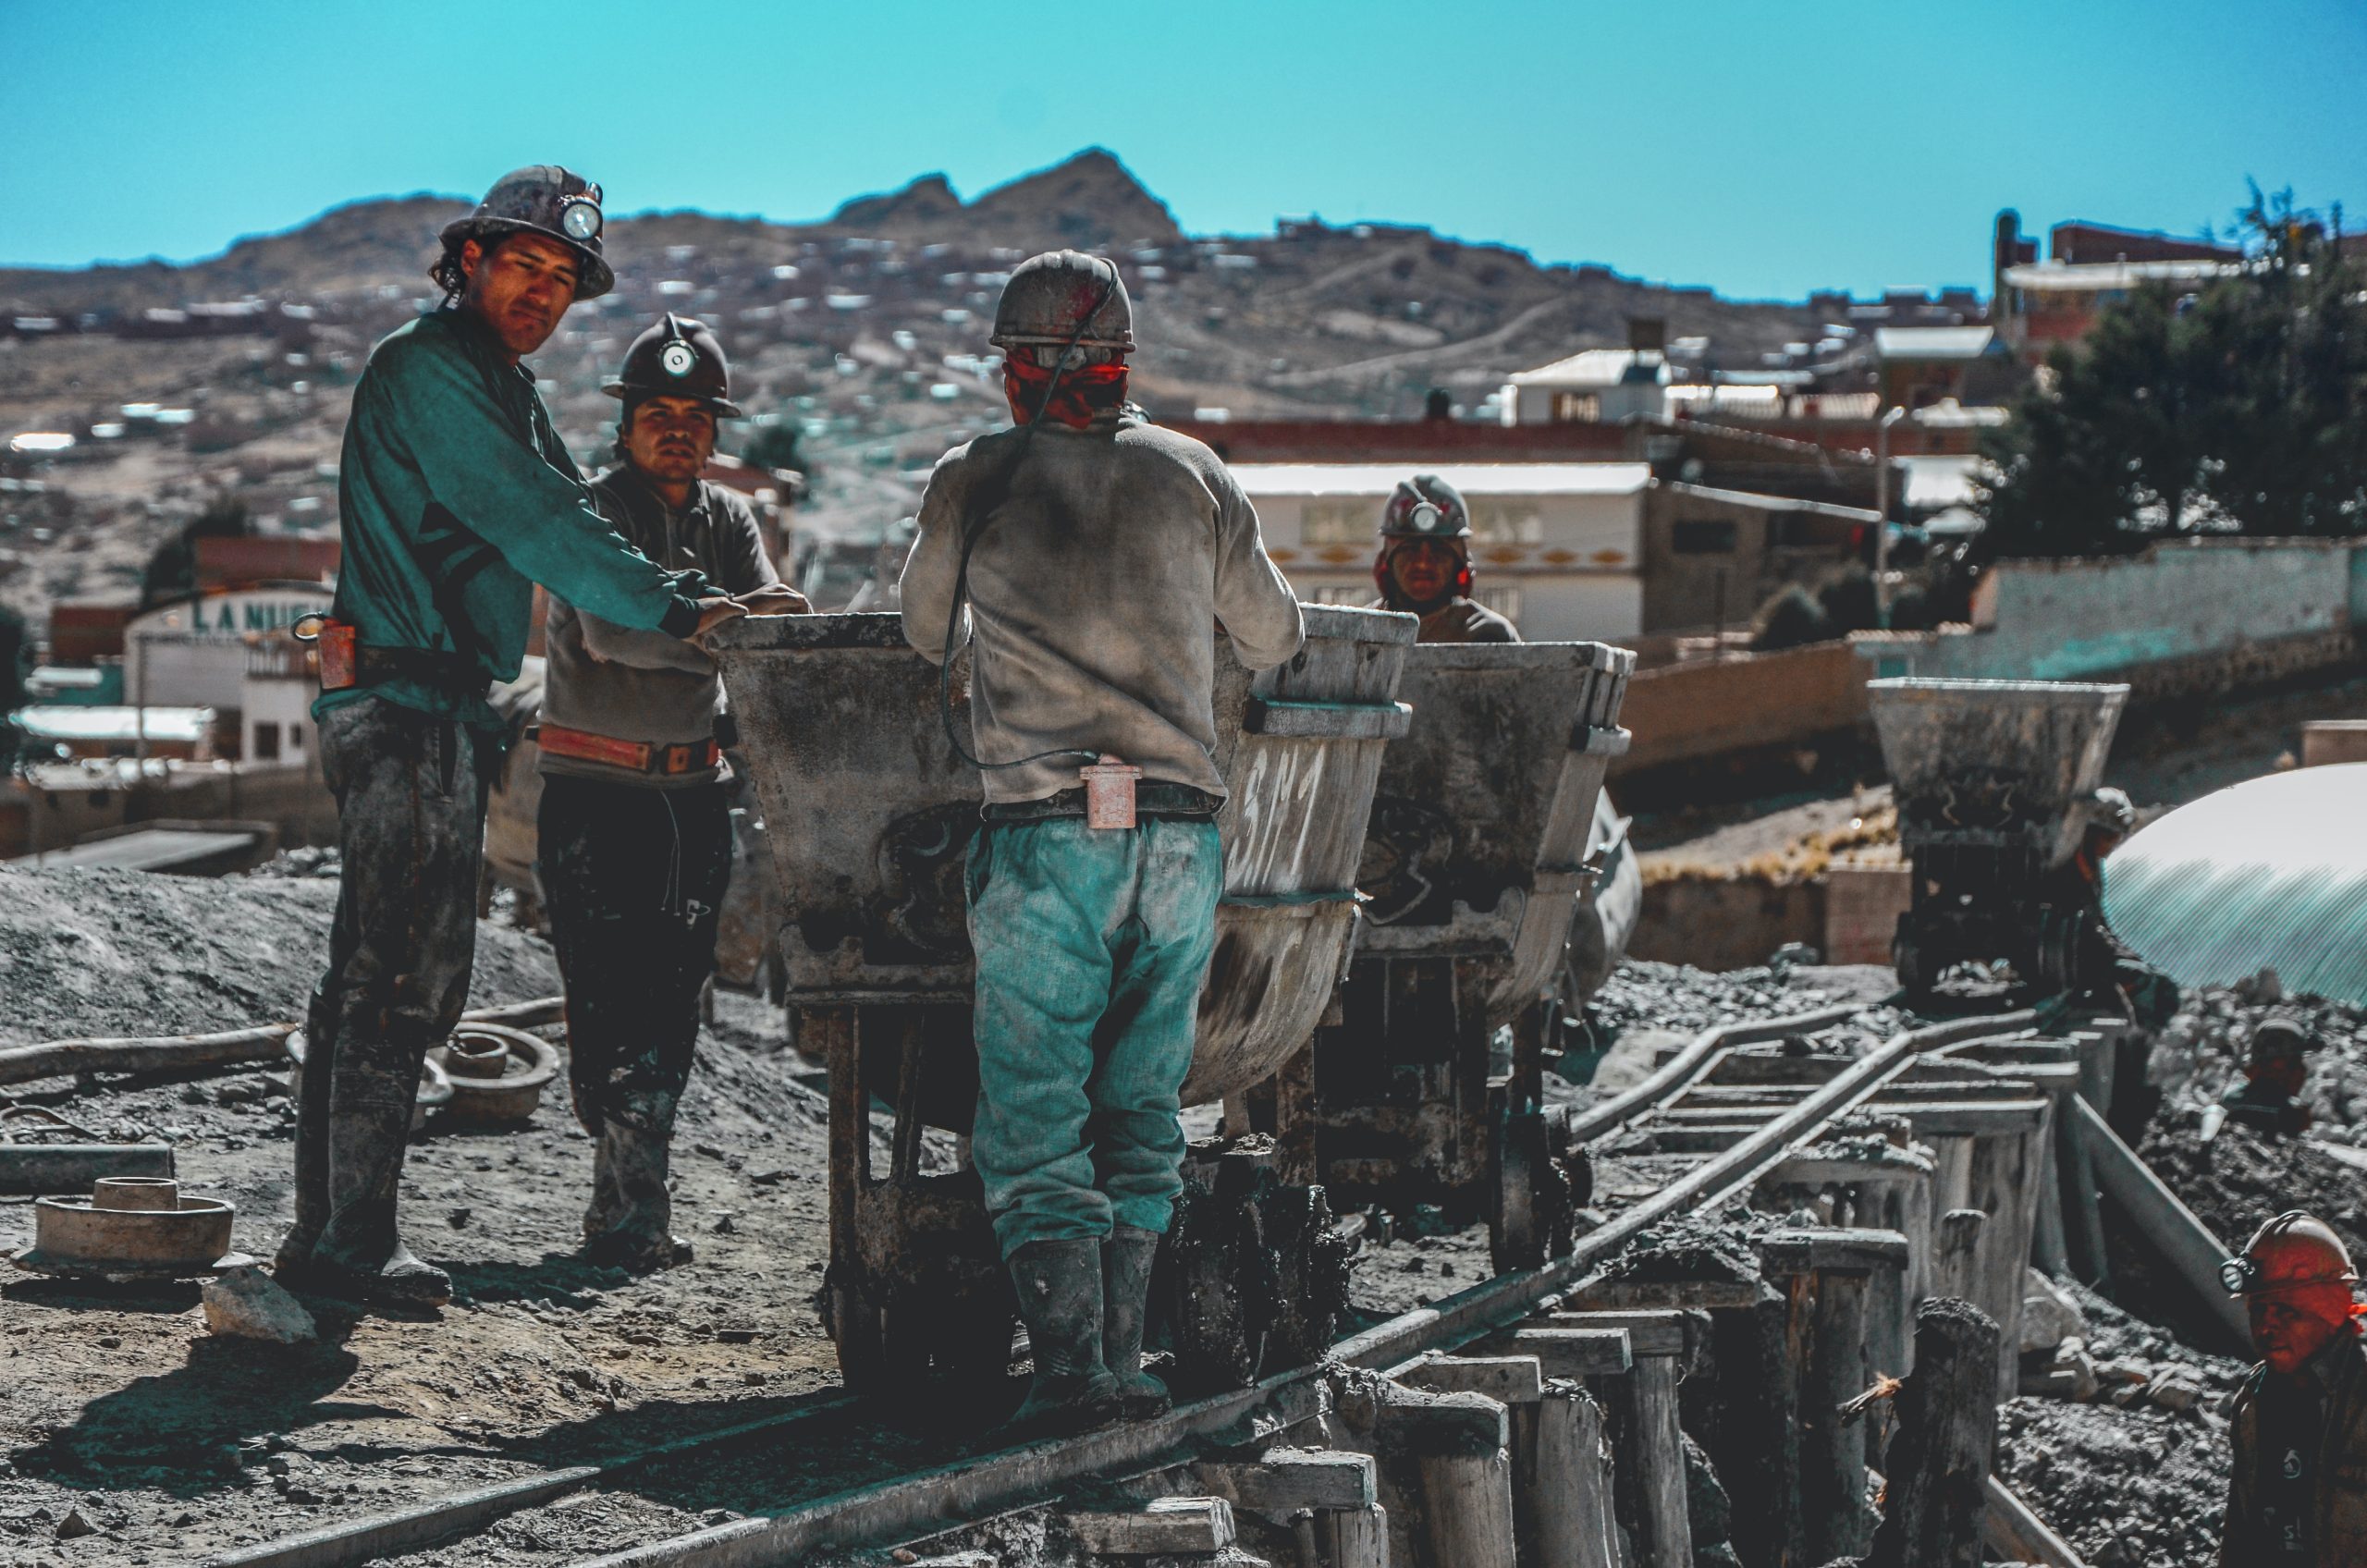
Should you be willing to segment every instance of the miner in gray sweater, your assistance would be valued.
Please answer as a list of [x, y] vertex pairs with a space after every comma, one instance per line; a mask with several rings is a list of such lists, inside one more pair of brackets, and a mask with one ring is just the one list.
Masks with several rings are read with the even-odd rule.
[[[971, 746], [984, 768], [986, 803], [967, 866], [980, 1085], [972, 1153], [1032, 1341], [1036, 1379], [1016, 1420], [1033, 1429], [1080, 1428], [1120, 1410], [1140, 1416], [1166, 1408], [1165, 1389], [1139, 1367], [1149, 1267], [1180, 1189], [1179, 1093], [1192, 1060], [1198, 995], [1210, 960], [1224, 866], [1214, 820], [1225, 792], [1214, 758], [1213, 669], [1219, 623], [1246, 666], [1269, 668], [1295, 655], [1305, 635], [1299, 605], [1262, 545], [1255, 509], [1220, 459], [1201, 443], [1147, 424], [1125, 400], [1131, 312], [1115, 265], [1067, 251], [1031, 259], [1012, 273], [991, 339], [1006, 350], [1005, 393], [1018, 426], [950, 452], [932, 474], [900, 592], [906, 639], [933, 660], [971, 643]], [[1085, 766], [1132, 798], [1130, 810], [1086, 816]]]
[[[667, 1173], [675, 1108], [691, 1067], [699, 1023], [699, 995], [714, 966], [717, 917], [730, 869], [731, 835], [716, 733], [721, 692], [713, 661], [693, 643], [607, 621], [554, 596], [546, 622], [546, 680], [537, 737], [543, 784], [538, 829], [538, 870], [566, 994], [573, 1109], [596, 1143], [594, 1191], [584, 1221], [587, 1256], [640, 1272], [689, 1260], [690, 1246], [671, 1233]], [[693, 566], [756, 614], [804, 611], [804, 599], [781, 584], [746, 501], [698, 477], [714, 451], [717, 417], [734, 417], [723, 349], [706, 326], [670, 313], [636, 338], [609, 393], [625, 402], [617, 446], [621, 463], [591, 484], [598, 509], [628, 541], [660, 566]]]

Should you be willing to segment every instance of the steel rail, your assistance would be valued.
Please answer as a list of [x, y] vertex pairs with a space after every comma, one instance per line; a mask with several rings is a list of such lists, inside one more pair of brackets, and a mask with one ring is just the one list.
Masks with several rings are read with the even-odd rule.
[[1638, 1084], [1611, 1098], [1578, 1111], [1572, 1119], [1569, 1135], [1576, 1142], [1589, 1141], [1633, 1120], [1637, 1114], [1671, 1097], [1707, 1068], [1719, 1052], [1735, 1046], [1813, 1033], [1843, 1023], [1865, 1011], [1863, 1004], [1842, 1004], [1797, 1015], [1718, 1025], [1696, 1035], [1676, 1055]]
[[[831, 1494], [773, 1516], [746, 1519], [583, 1561], [580, 1568], [776, 1568], [817, 1550], [914, 1539], [1037, 1501], [1063, 1486], [1114, 1472], [1150, 1467], [1191, 1440], [1240, 1427], [1262, 1415], [1272, 1430], [1317, 1414], [1326, 1363], [1318, 1363], [1182, 1405], [1159, 1418], [983, 1455]], [[1513, 1271], [1426, 1307], [1417, 1308], [1336, 1343], [1330, 1359], [1358, 1366], [1386, 1369], [1429, 1351], [1453, 1348], [1535, 1315], [1569, 1292], [1598, 1261], [1645, 1230], [1704, 1197], [1754, 1180], [1786, 1157], [1801, 1138], [1871, 1095], [1922, 1052], [1945, 1044], [2027, 1028], [2037, 1015], [2029, 1011], [1954, 1021], [1897, 1034], [1769, 1124], [1579, 1240], [1571, 1256], [1539, 1268]], [[1706, 1031], [1652, 1080], [1674, 1085], [1722, 1047], [1829, 1025], [1862, 1010], [1846, 1008]], [[1629, 1092], [1630, 1116], [1657, 1100]]]

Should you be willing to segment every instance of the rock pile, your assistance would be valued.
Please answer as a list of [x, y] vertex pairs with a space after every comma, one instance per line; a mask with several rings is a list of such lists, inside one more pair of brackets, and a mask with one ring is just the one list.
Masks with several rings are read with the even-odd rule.
[[2312, 1110], [2312, 1135], [2344, 1145], [2367, 1146], [2367, 1008], [2285, 994], [2273, 971], [2235, 986], [2186, 992], [2180, 1010], [2156, 1038], [2148, 1065], [2148, 1082], [2163, 1091], [2165, 1107], [2199, 1109], [2216, 1103], [2228, 1086], [2239, 1082], [2254, 1030], [2271, 1015], [2281, 1014], [2300, 1023], [2318, 1043], [2309, 1078], [2299, 1098]]

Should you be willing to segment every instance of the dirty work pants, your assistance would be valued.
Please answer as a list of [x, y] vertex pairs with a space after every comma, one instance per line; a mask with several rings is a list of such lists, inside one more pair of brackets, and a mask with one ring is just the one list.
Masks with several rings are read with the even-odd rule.
[[296, 1226], [281, 1258], [300, 1263], [307, 1254], [344, 1268], [374, 1274], [394, 1248], [399, 1184], [424, 1052], [449, 1035], [464, 1006], [472, 972], [487, 775], [498, 767], [498, 742], [465, 726], [371, 696], [322, 714], [317, 729], [325, 778], [338, 804], [341, 870], [327, 972], [310, 1007], [296, 1138]]
[[719, 782], [670, 790], [550, 773], [544, 778], [538, 825], [538, 873], [566, 997], [571, 1091], [577, 1120], [597, 1138], [608, 1123], [640, 1135], [604, 1140], [587, 1229], [661, 1236], [669, 1219], [665, 1154], [700, 1029], [700, 991], [713, 972], [719, 910], [730, 871], [732, 838], [725, 789]]
[[1004, 1256], [1030, 1242], [1108, 1236], [1113, 1222], [1164, 1233], [1181, 1184], [1180, 1090], [1192, 1061], [1199, 993], [1209, 964], [1223, 869], [1217, 828], [1208, 820], [1145, 819], [1134, 829], [1090, 830], [1080, 817], [985, 825], [971, 843], [967, 871], [969, 926], [976, 959], [975, 1023], [981, 1084], [972, 1152]]

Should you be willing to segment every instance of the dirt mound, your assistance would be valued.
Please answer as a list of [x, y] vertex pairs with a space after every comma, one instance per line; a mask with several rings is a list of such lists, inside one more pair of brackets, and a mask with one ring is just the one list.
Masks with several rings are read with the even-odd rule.
[[2095, 1568], [2189, 1568], [2214, 1561], [2230, 1468], [2226, 1420], [2203, 1409], [2181, 1413], [2060, 1403], [2023, 1396], [2000, 1409], [1997, 1473]]
[[2208, 1145], [2199, 1140], [2200, 1113], [2175, 1110], [2156, 1119], [2139, 1151], [2148, 1164], [2225, 1243], [2238, 1247], [2262, 1221], [2288, 1208], [2304, 1208], [2331, 1223], [2357, 1256], [2367, 1254], [2367, 1174], [2306, 1138], [2279, 1139], [2262, 1134], [2239, 1123], [2228, 1122]]
[[[281, 877], [214, 880], [114, 871], [23, 871], [0, 868], [0, 1046], [63, 1038], [209, 1032], [300, 1019], [323, 970], [337, 886], [328, 879]], [[482, 1005], [557, 994], [559, 987], [546, 944], [520, 932], [482, 925], [471, 1001]]]

